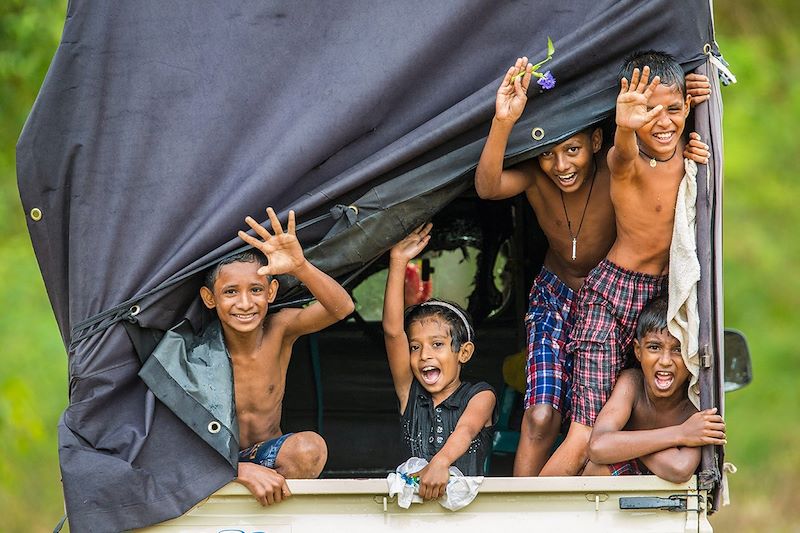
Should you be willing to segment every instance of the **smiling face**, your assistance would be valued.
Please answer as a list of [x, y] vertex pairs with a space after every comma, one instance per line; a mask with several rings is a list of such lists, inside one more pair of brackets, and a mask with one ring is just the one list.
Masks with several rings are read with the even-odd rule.
[[636, 131], [638, 138], [643, 150], [650, 156], [659, 158], [672, 156], [674, 154], [683, 132], [690, 107], [690, 96], [684, 97], [678, 85], [667, 85], [661, 84], [656, 87], [648, 101], [647, 106], [648, 112], [659, 105], [663, 106], [660, 113], [652, 120]]
[[410, 362], [413, 375], [432, 396], [436, 403], [445, 399], [460, 386], [460, 366], [469, 360], [474, 349], [473, 342], [464, 342], [458, 350], [453, 350], [449, 324], [439, 315], [434, 315], [415, 320], [408, 325], [407, 335], [409, 340]]
[[249, 333], [260, 327], [267, 313], [269, 303], [273, 301], [276, 295], [278, 286], [277, 279], [269, 281], [267, 277], [256, 273], [261, 265], [257, 262], [234, 262], [220, 267], [212, 290], [205, 286], [201, 288], [201, 298], [208, 309], [215, 309], [224, 329], [239, 333]]
[[681, 343], [665, 329], [646, 332], [641, 339], [634, 340], [634, 351], [641, 364], [646, 389], [652, 398], [668, 398], [681, 391], [686, 384], [690, 375], [681, 355]]
[[591, 177], [594, 171], [594, 154], [600, 150], [602, 142], [602, 131], [597, 128], [590, 132], [584, 131], [573, 136], [538, 156], [538, 160], [540, 167], [550, 180], [565, 193], [575, 192]]

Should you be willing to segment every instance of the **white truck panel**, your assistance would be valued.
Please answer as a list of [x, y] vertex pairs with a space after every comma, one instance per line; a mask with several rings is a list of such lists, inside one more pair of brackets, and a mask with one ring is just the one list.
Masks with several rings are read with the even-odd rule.
[[[476, 499], [464, 509], [453, 513], [434, 502], [412, 505], [410, 509], [402, 509], [389, 496], [385, 479], [353, 479], [293, 480], [287, 481], [293, 497], [277, 505], [262, 508], [242, 485], [231, 483], [196, 505], [182, 516], [139, 531], [157, 533], [187, 532], [192, 533], [303, 533], [336, 532], [361, 533], [434, 530], [438, 533], [461, 533], [476, 532], [503, 533], [510, 531], [564, 531], [709, 532], [711, 528], [706, 517], [705, 491], [696, 491], [696, 477], [683, 484], [670, 483], [653, 476], [630, 476], [626, 477], [486, 478]], [[671, 511], [656, 509], [620, 510], [620, 497], [653, 497], [668, 498], [676, 495], [685, 497], [687, 511]]]

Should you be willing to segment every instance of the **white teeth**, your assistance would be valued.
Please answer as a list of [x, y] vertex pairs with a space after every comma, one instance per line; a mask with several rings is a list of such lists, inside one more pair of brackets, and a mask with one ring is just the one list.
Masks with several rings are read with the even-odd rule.
[[436, 368], [432, 366], [427, 366], [422, 369], [423, 372], [433, 370]]

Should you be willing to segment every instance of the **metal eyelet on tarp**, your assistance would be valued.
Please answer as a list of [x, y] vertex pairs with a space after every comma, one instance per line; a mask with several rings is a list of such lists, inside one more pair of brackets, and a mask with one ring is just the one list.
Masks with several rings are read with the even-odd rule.
[[30, 216], [32, 220], [37, 221], [41, 220], [41, 219], [43, 215], [42, 210], [39, 208], [32, 208], [30, 211]]
[[218, 421], [214, 420], [209, 423], [207, 427], [208, 431], [213, 434], [218, 434], [221, 429], [221, 425]]
[[542, 127], [534, 127], [531, 132], [531, 135], [534, 140], [540, 140], [544, 138], [545, 133]]

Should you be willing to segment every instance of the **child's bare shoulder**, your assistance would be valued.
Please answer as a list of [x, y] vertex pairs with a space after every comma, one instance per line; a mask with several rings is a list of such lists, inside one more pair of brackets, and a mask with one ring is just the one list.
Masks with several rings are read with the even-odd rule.
[[296, 308], [283, 308], [273, 312], [270, 312], [264, 321], [263, 326], [264, 332], [270, 335], [284, 333], [287, 327], [296, 317], [300, 310]]
[[640, 387], [643, 382], [643, 375], [641, 370], [637, 368], [624, 369], [619, 375], [615, 387]]

